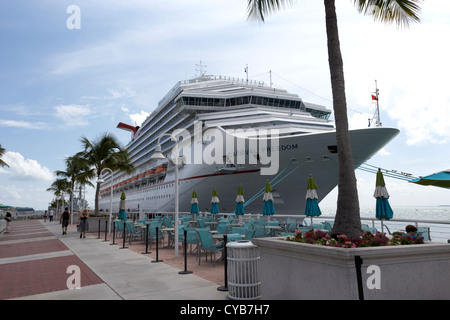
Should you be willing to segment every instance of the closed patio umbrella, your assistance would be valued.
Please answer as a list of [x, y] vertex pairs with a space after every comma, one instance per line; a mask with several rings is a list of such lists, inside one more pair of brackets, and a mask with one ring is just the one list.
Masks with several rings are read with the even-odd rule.
[[211, 211], [210, 209], [211, 214], [218, 214], [219, 212], [219, 208], [218, 204], [220, 201], [218, 197], [218, 194], [216, 188], [213, 188], [213, 190], [211, 202]]
[[195, 190], [194, 190], [192, 194], [191, 204], [190, 213], [196, 214], [199, 213], [198, 199]]
[[244, 203], [244, 194], [242, 186], [239, 186], [238, 189], [236, 200], [235, 214], [239, 216], [241, 216], [245, 214]]
[[439, 172], [410, 181], [411, 182], [422, 185], [427, 185], [442, 187], [446, 188], [450, 188], [450, 169], [449, 169]]
[[123, 220], [127, 220], [126, 207], [126, 197], [124, 192], [122, 192], [120, 199], [121, 199], [119, 205], [119, 210], [118, 219]]
[[265, 187], [265, 191], [263, 197], [263, 201], [264, 201], [262, 214], [266, 216], [273, 215], [275, 214], [275, 209], [273, 204], [273, 200], [272, 189], [269, 182], [266, 182]]
[[388, 201], [389, 195], [385, 186], [385, 183], [383, 175], [380, 169], [378, 169], [376, 180], [376, 187], [373, 195], [376, 199], [376, 218], [381, 220], [382, 230], [383, 233], [383, 220], [389, 220], [393, 218], [393, 211]]
[[307, 185], [306, 200], [305, 212], [304, 213], [307, 217], [311, 217], [311, 225], [312, 223], [312, 218], [320, 216], [322, 214], [318, 204], [318, 197], [316, 189], [318, 188], [318, 187], [314, 180], [312, 176], [311, 175], [308, 179]]

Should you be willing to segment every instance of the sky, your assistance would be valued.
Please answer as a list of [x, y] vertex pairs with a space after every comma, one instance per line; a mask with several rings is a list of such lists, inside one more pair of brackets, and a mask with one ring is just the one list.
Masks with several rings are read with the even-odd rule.
[[[298, 1], [286, 9], [269, 16], [264, 24], [247, 20], [246, 0], [124, 0], [58, 0], [1, 0], [0, 8], [0, 145], [7, 150], [2, 159], [9, 164], [10, 168], [0, 168], [0, 203], [45, 210], [53, 196], [47, 189], [56, 178], [53, 172], [65, 169], [64, 159], [82, 150], [80, 138], [94, 139], [106, 132], [113, 133], [124, 146], [130, 139], [130, 133], [116, 129], [118, 122], [139, 125], [155, 108], [159, 100], [179, 81], [195, 77], [200, 60], [208, 74], [246, 78], [244, 70], [248, 64], [249, 79], [270, 82], [270, 70], [274, 86], [296, 93], [306, 101], [321, 104], [332, 109], [331, 87], [328, 63], [323, 2], [315, 0]], [[374, 22], [372, 18], [358, 13], [351, 0], [339, 0], [336, 5], [344, 70], [350, 128], [365, 128], [375, 109], [371, 96], [375, 89], [375, 80], [380, 91], [379, 101], [382, 125], [399, 128], [400, 134], [367, 162], [372, 165], [422, 176], [450, 168], [450, 93], [449, 89], [450, 58], [450, 0], [429, 0], [422, 4], [421, 23], [405, 28]], [[420, 186], [397, 179], [385, 178], [392, 206], [432, 206], [450, 203], [448, 189]], [[374, 207], [375, 175], [356, 169], [360, 207]], [[322, 206], [336, 207], [337, 189], [321, 201]], [[93, 207], [95, 190], [88, 187], [85, 197]]]

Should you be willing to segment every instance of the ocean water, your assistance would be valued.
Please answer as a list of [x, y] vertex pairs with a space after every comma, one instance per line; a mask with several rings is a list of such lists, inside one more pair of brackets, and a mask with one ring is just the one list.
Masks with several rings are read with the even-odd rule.
[[[450, 238], [450, 206], [401, 206], [397, 207], [393, 206], [394, 218], [390, 221], [383, 221], [383, 224], [389, 229], [383, 228], [384, 232], [404, 231], [405, 227], [409, 224], [416, 225], [420, 227], [430, 227], [430, 232], [431, 240], [438, 242], [447, 242]], [[370, 227], [375, 226], [380, 232], [382, 228], [381, 222], [375, 219], [375, 206], [372, 208], [361, 208], [360, 213], [363, 224], [368, 224]], [[322, 215], [325, 216], [335, 216], [336, 208], [321, 207]], [[319, 222], [320, 218], [316, 218], [313, 220]], [[364, 218], [369, 218], [374, 220], [364, 220]], [[410, 221], [395, 221], [397, 220], [412, 220]], [[446, 222], [449, 224], [444, 224], [441, 222]]]

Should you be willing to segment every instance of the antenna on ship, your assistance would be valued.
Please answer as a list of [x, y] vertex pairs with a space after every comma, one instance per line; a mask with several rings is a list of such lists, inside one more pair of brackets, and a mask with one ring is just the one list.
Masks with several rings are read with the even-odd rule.
[[[379, 90], [377, 87], [377, 80], [375, 80], [375, 82], [376, 88], [374, 93], [372, 93], [372, 101], [376, 101], [376, 108], [374, 116], [372, 120], [372, 124], [374, 119], [375, 121], [375, 126], [382, 126], [382, 125], [380, 117], [379, 104]], [[371, 119], [369, 119], [369, 128], [371, 124]]]
[[198, 77], [200, 78], [204, 76], [206, 72], [207, 71], [203, 69], [206, 68], [206, 65], [203, 65], [201, 59], [199, 64], [195, 64], [197, 68], [194, 70], [199, 73]]
[[248, 78], [248, 64], [246, 64], [246, 66], [244, 70], [246, 74], [246, 83], [248, 84], [249, 79]]

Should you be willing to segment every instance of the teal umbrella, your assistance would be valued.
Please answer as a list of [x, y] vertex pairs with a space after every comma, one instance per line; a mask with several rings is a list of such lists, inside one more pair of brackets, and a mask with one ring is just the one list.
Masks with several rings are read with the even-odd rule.
[[245, 214], [244, 201], [244, 194], [242, 186], [239, 186], [237, 195], [236, 200], [235, 214], [238, 215], [243, 215]]
[[265, 191], [263, 197], [263, 201], [264, 201], [262, 214], [266, 216], [273, 215], [275, 214], [275, 209], [273, 204], [273, 200], [272, 189], [269, 182], [266, 182], [265, 187]]
[[422, 185], [429, 185], [447, 188], [450, 188], [450, 169], [442, 171], [410, 181], [411, 182]]
[[374, 192], [374, 196], [376, 199], [376, 218], [381, 221], [382, 229], [383, 233], [383, 220], [389, 220], [393, 218], [393, 211], [388, 201], [389, 195], [385, 186], [385, 183], [383, 175], [380, 169], [378, 169], [376, 180], [376, 187]]
[[119, 205], [119, 210], [118, 219], [121, 220], [127, 220], [126, 207], [126, 197], [124, 192], [122, 192], [120, 199], [121, 199]]
[[191, 205], [190, 213], [196, 214], [199, 213], [198, 199], [195, 190], [194, 190], [192, 194]]
[[220, 201], [218, 197], [218, 194], [216, 189], [214, 187], [213, 190], [211, 202], [211, 208], [210, 212], [213, 214], [218, 214], [219, 212], [219, 208], [218, 204]]
[[308, 179], [307, 185], [306, 200], [305, 212], [304, 213], [307, 217], [311, 217], [311, 225], [312, 223], [312, 218], [320, 216], [322, 214], [318, 204], [318, 197], [316, 189], [318, 188], [318, 187], [314, 180], [312, 176], [311, 175]]

